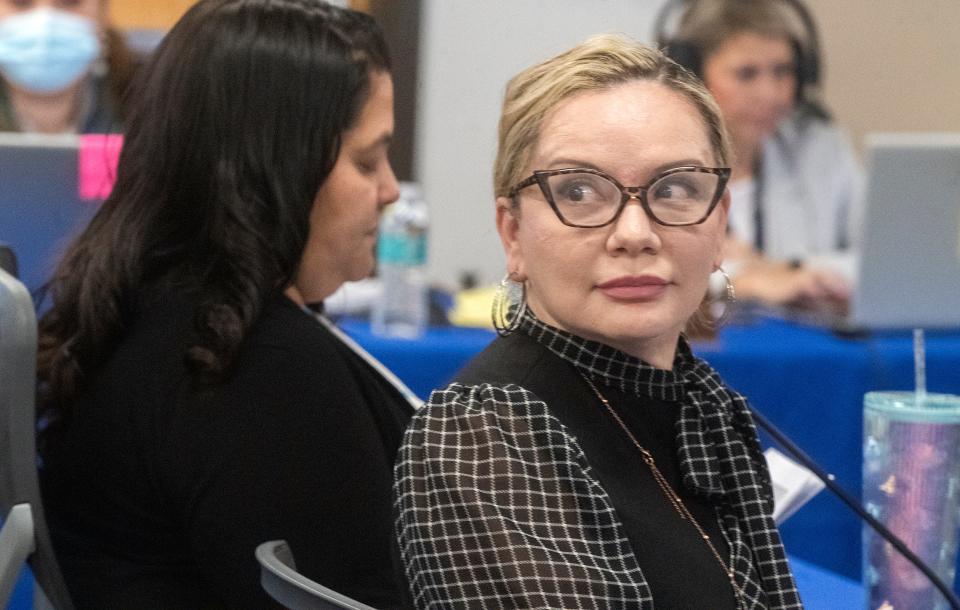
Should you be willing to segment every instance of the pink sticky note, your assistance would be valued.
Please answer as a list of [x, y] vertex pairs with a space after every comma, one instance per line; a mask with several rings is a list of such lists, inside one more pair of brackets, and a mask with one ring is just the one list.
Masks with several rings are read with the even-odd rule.
[[80, 143], [78, 159], [78, 185], [79, 197], [83, 200], [103, 200], [110, 194], [115, 180], [119, 157], [123, 142], [123, 136], [118, 134], [86, 134], [80, 136]]

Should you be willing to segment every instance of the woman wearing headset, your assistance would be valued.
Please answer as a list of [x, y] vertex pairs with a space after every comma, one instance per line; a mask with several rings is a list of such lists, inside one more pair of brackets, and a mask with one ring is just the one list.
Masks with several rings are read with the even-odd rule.
[[[862, 176], [847, 138], [826, 120], [824, 112], [803, 96], [817, 78], [815, 33], [803, 6], [792, 0], [702, 0], [692, 3], [682, 15], [674, 41], [662, 41], [671, 55], [700, 75], [718, 103], [730, 133], [735, 154], [730, 185], [732, 199], [725, 265], [731, 272], [739, 297], [771, 303], [845, 309], [849, 297], [850, 250], [856, 244]], [[807, 26], [806, 42], [799, 34]]]

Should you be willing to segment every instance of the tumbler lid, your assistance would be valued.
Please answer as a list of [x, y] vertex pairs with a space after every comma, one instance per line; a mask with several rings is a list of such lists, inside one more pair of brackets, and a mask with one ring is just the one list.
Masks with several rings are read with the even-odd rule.
[[948, 394], [927, 393], [921, 402], [917, 402], [917, 395], [912, 392], [869, 392], [864, 395], [864, 412], [876, 416], [885, 417], [892, 420], [920, 423], [943, 424], [960, 424], [960, 396]]

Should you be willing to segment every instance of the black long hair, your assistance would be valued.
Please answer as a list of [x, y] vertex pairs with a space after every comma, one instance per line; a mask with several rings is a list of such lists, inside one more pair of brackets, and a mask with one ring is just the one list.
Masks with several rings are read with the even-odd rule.
[[318, 190], [336, 163], [342, 133], [353, 124], [368, 94], [370, 72], [390, 69], [382, 34], [370, 17], [316, 0], [201, 0], [172, 28], [141, 75], [113, 190], [84, 232], [72, 244], [45, 289], [53, 304], [39, 321], [38, 398], [42, 409], [65, 410], [108, 356], [132, 320], [145, 289], [174, 282], [198, 289], [194, 324], [197, 338], [185, 355], [187, 366], [201, 382], [215, 382], [227, 374], [243, 339], [267, 301], [283, 290], [293, 279], [308, 237], [310, 211]]

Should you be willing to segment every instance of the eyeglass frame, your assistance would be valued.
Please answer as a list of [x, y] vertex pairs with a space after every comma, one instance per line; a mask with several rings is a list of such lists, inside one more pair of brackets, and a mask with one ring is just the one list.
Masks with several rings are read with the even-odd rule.
[[[599, 228], [615, 223], [630, 199], [637, 199], [648, 217], [658, 224], [671, 227], [700, 225], [707, 220], [721, 200], [731, 174], [731, 169], [727, 167], [712, 168], [699, 166], [681, 166], [668, 169], [655, 176], [645, 185], [626, 187], [615, 178], [604, 172], [593, 168], [566, 168], [547, 170], [534, 170], [530, 176], [516, 184], [507, 194], [515, 202], [520, 190], [536, 184], [559, 220], [566, 226], [578, 228]], [[573, 173], [588, 173], [607, 179], [621, 191], [621, 200], [619, 206], [611, 219], [605, 223], [594, 225], [575, 224], [565, 219], [555, 202], [547, 181], [552, 176]], [[654, 184], [665, 177], [680, 172], [710, 173], [718, 176], [717, 188], [711, 203], [702, 217], [695, 221], [682, 223], [670, 223], [662, 221], [652, 212], [648, 203], [646, 193]]]

